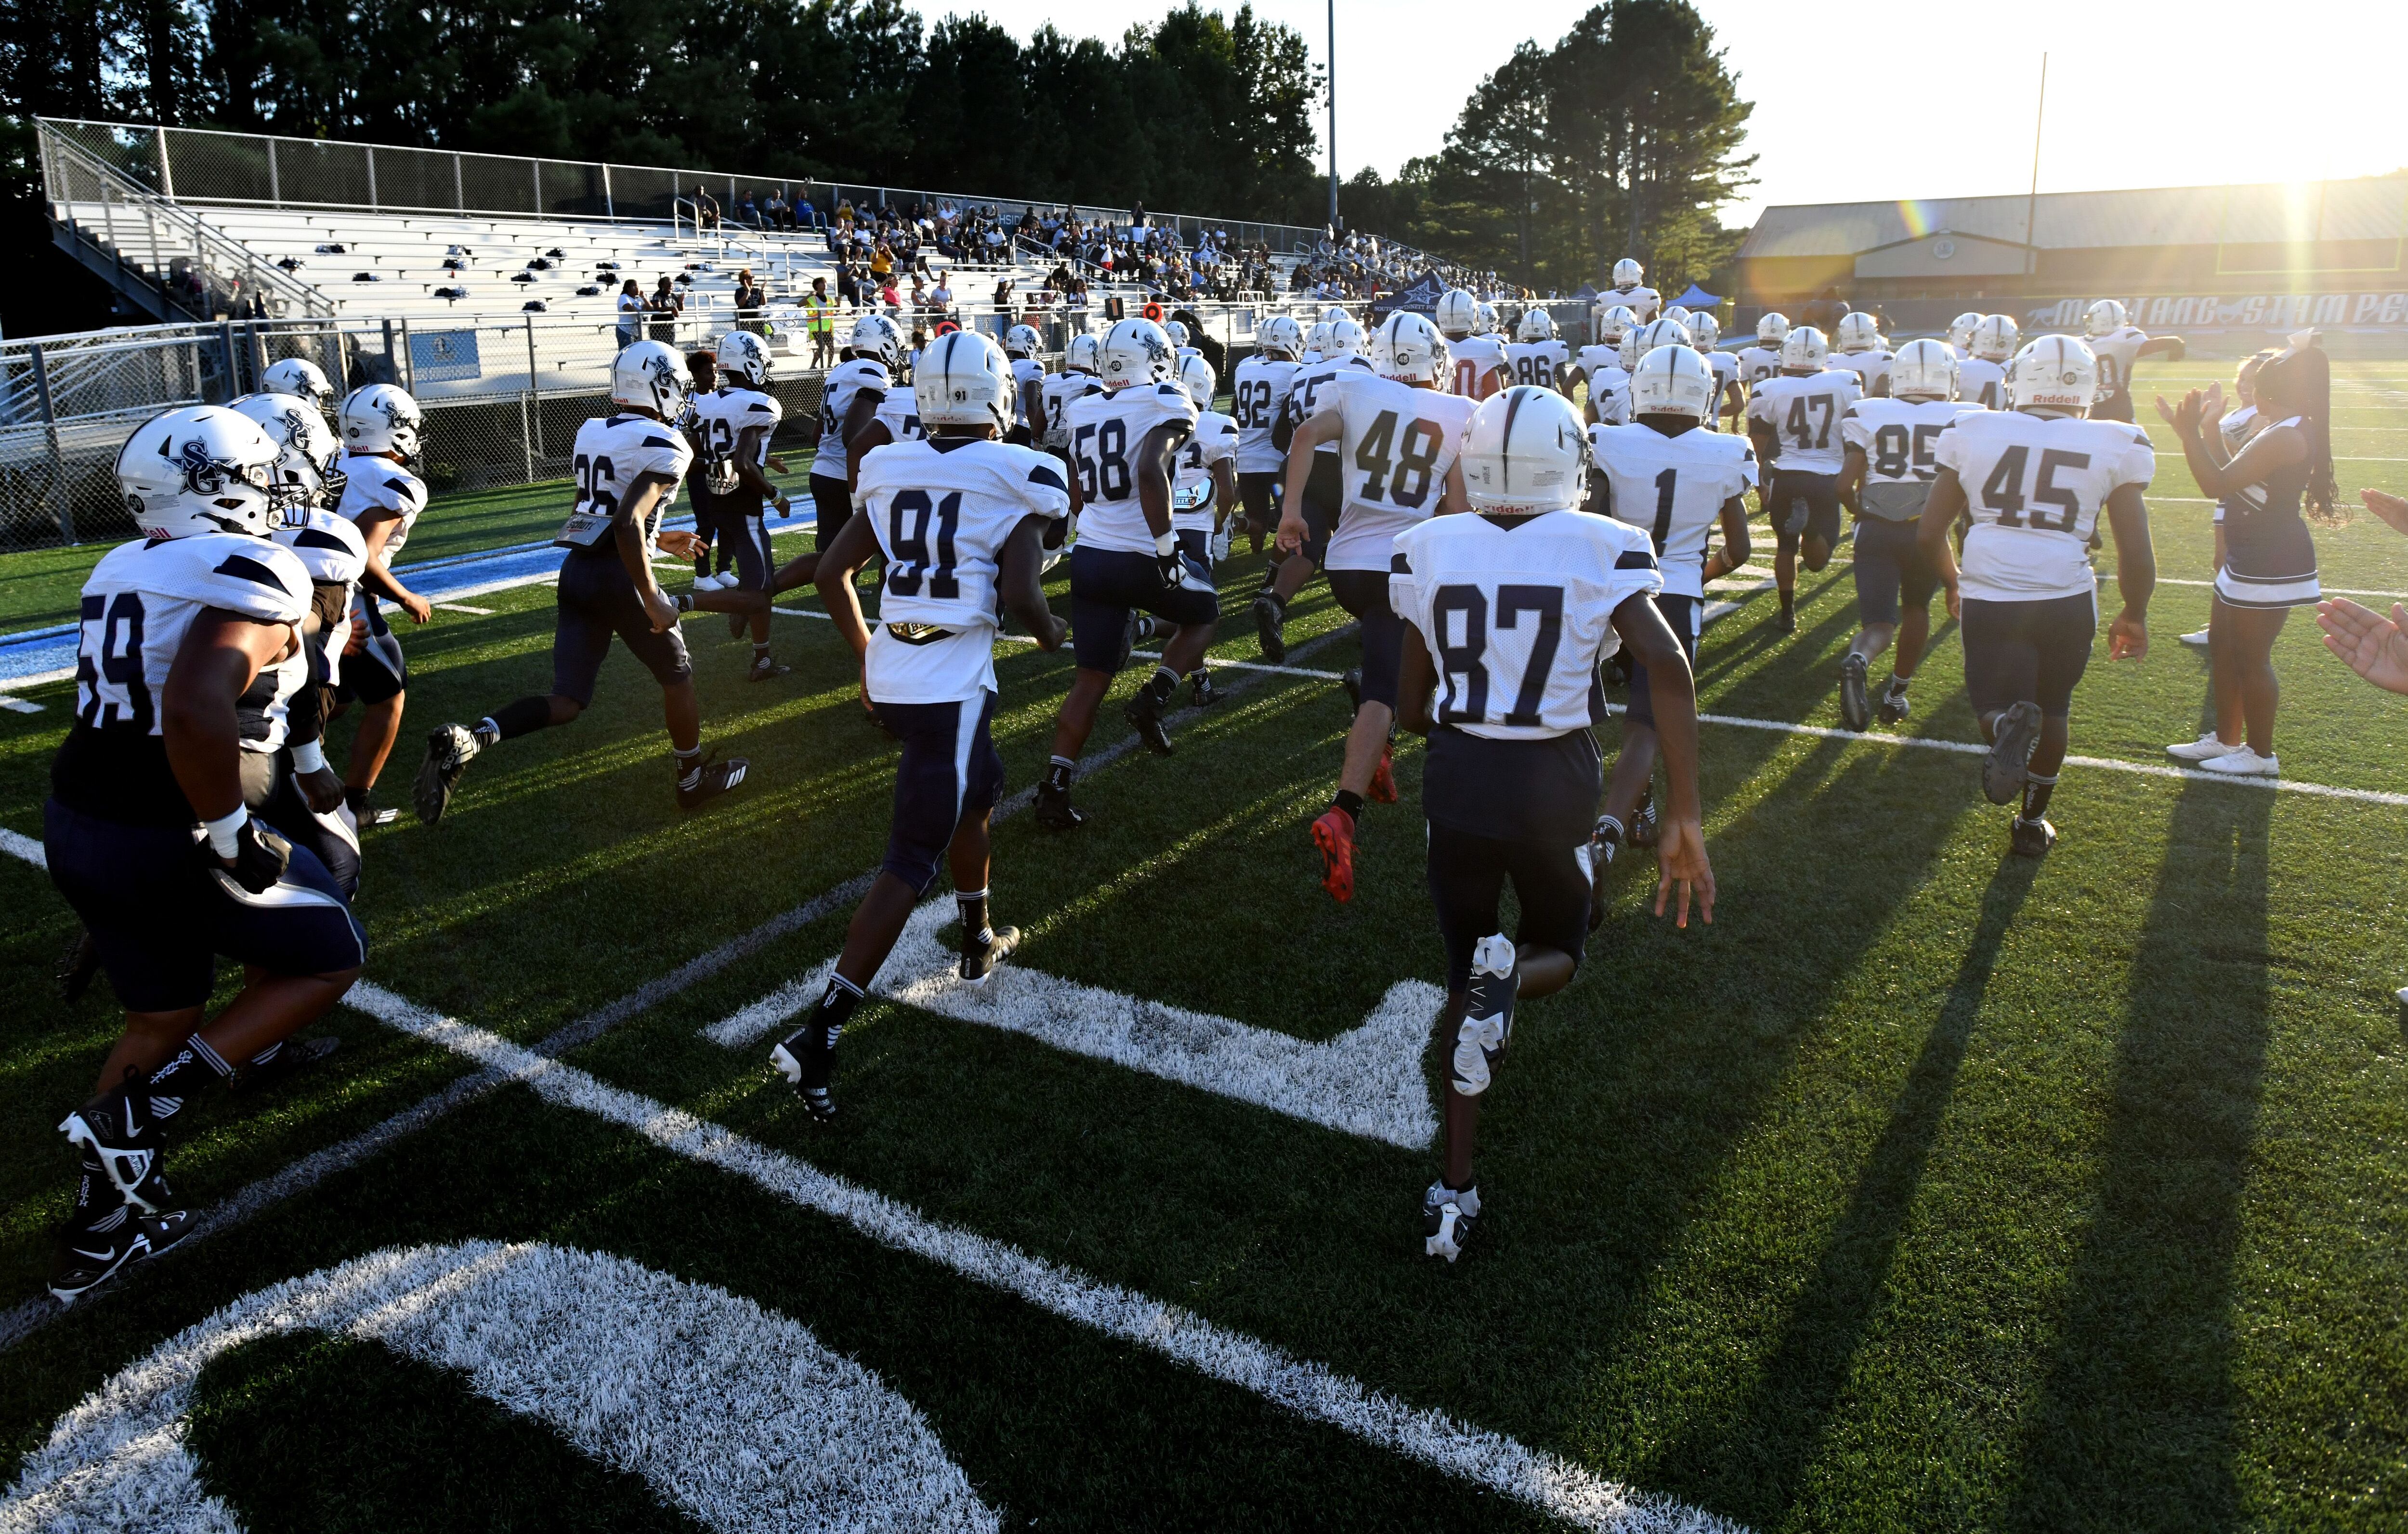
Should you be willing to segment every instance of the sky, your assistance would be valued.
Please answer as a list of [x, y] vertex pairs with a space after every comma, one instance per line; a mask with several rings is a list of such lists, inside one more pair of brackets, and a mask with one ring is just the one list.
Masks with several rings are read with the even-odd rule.
[[[1750, 224], [1764, 205], [2023, 193], [2030, 184], [2042, 52], [2048, 52], [2047, 111], [2039, 149], [2042, 192], [2352, 177], [2408, 167], [2399, 64], [2408, 53], [2408, 7], [2394, 0], [2285, 0], [2277, 6], [2125, 0], [2037, 0], [2014, 6], [1856, 0], [1843, 9], [1786, 0], [1695, 0], [1727, 50], [1743, 97], [1756, 103], [1748, 144], [1759, 183], [1722, 214], [1727, 225]], [[1339, 169], [1349, 179], [1367, 164], [1388, 177], [1408, 158], [1437, 152], [1469, 93], [1526, 37], [1551, 46], [1588, 7], [1588, 0], [1519, 0], [1483, 6], [1462, 0], [1336, 0]], [[1066, 33], [1116, 39], [1128, 24], [1173, 9], [1172, 0], [917, 0], [924, 17], [980, 11], [1024, 38], [1048, 22]], [[1327, 0], [1254, 0], [1256, 13], [1301, 31], [1317, 65], [1326, 56]], [[1510, 13], [1509, 29], [1478, 24], [1476, 18]], [[1204, 0], [1232, 15], [1238, 0]]]

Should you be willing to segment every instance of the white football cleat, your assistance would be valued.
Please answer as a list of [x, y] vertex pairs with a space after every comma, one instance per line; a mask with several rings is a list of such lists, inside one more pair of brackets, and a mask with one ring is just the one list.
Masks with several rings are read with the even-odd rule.
[[1442, 1257], [1451, 1265], [1459, 1257], [1482, 1211], [1477, 1186], [1457, 1191], [1446, 1189], [1442, 1182], [1434, 1182], [1426, 1192], [1422, 1211], [1422, 1218], [1426, 1255]]
[[2179, 641], [2186, 645], [2204, 649], [2210, 642], [2210, 630], [2202, 629], [2179, 636]]
[[2184, 761], [2201, 762], [2229, 753], [2236, 749], [2234, 745], [2221, 740], [2214, 730], [2202, 734], [2196, 741], [2168, 745], [2166, 754]]

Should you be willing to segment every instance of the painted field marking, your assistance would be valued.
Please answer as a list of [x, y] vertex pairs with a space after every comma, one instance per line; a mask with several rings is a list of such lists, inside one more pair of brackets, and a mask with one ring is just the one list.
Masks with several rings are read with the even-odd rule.
[[0, 708], [15, 712], [30, 714], [43, 712], [44, 705], [30, 700], [12, 696], [0, 695]]
[[479, 616], [488, 616], [493, 614], [495, 609], [452, 602], [437, 602], [431, 605], [439, 609]]
[[1583, 1527], [1633, 1534], [1738, 1534], [1737, 1526], [1693, 1507], [1610, 1482], [1568, 1460], [1408, 1402], [1167, 1302], [1060, 1265], [963, 1227], [936, 1222], [907, 1205], [660, 1101], [606, 1084], [589, 1074], [361, 982], [345, 1002], [404, 1032], [458, 1054], [533, 1091], [542, 1100], [596, 1116], [680, 1156], [743, 1178], [777, 1198], [847, 1224], [871, 1240], [916, 1255], [1066, 1319], [1157, 1352], [1212, 1379], [1245, 1389], [1306, 1418], [1543, 1510]]
[[468, 1389], [515, 1413], [544, 1423], [594, 1460], [641, 1476], [660, 1501], [719, 1531], [809, 1527], [992, 1530], [1000, 1527], [920, 1412], [869, 1370], [826, 1348], [801, 1324], [714, 1286], [686, 1282], [620, 1257], [547, 1245], [482, 1242], [387, 1249], [242, 1296], [118, 1372], [64, 1414], [0, 1504], [0, 1524], [13, 1529], [122, 1528], [240, 1529], [232, 1509], [207, 1491], [186, 1439], [195, 1382], [208, 1362], [262, 1337], [312, 1332], [376, 1342], [464, 1378]]
[[[952, 898], [945, 896], [918, 907], [870, 989], [877, 995], [959, 1021], [1016, 1032], [1054, 1046], [1344, 1132], [1410, 1149], [1423, 1149], [1433, 1141], [1439, 1123], [1420, 1062], [1446, 993], [1428, 982], [1400, 981], [1356, 1028], [1322, 1043], [1052, 976], [1007, 961], [980, 987], [958, 979], [957, 954], [938, 940], [938, 931], [956, 915]], [[832, 957], [753, 1004], [699, 1030], [705, 1038], [733, 1049], [748, 1045], [817, 1004], [836, 963]]]

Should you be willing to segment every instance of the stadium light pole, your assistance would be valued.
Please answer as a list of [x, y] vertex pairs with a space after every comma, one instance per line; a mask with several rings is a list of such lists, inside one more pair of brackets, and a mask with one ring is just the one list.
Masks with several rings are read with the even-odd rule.
[[1327, 0], [1327, 34], [1326, 74], [1329, 163], [1328, 225], [1332, 240], [1337, 239], [1339, 218], [1339, 176], [1336, 148], [1335, 50], [1335, 0]]
[[2044, 116], [2048, 55], [2045, 50], [2042, 55], [2038, 105], [2036, 110], [2035, 140], [2030, 184], [2028, 196], [2026, 234], [2027, 260], [2027, 277], [2036, 275], [2037, 255], [2035, 224], [2037, 188]]

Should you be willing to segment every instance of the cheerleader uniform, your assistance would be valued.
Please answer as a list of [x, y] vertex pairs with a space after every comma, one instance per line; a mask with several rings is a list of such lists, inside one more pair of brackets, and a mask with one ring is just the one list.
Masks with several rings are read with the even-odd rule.
[[[2229, 606], [2256, 609], [2282, 609], [2316, 603], [2321, 597], [2314, 543], [2300, 509], [2311, 466], [2304, 461], [2274, 469], [2259, 483], [2244, 487], [2228, 498], [2225, 520], [2227, 559], [2216, 579], [2216, 595]], [[2298, 424], [2300, 418], [2295, 417], [2270, 425], [2269, 430]]]

